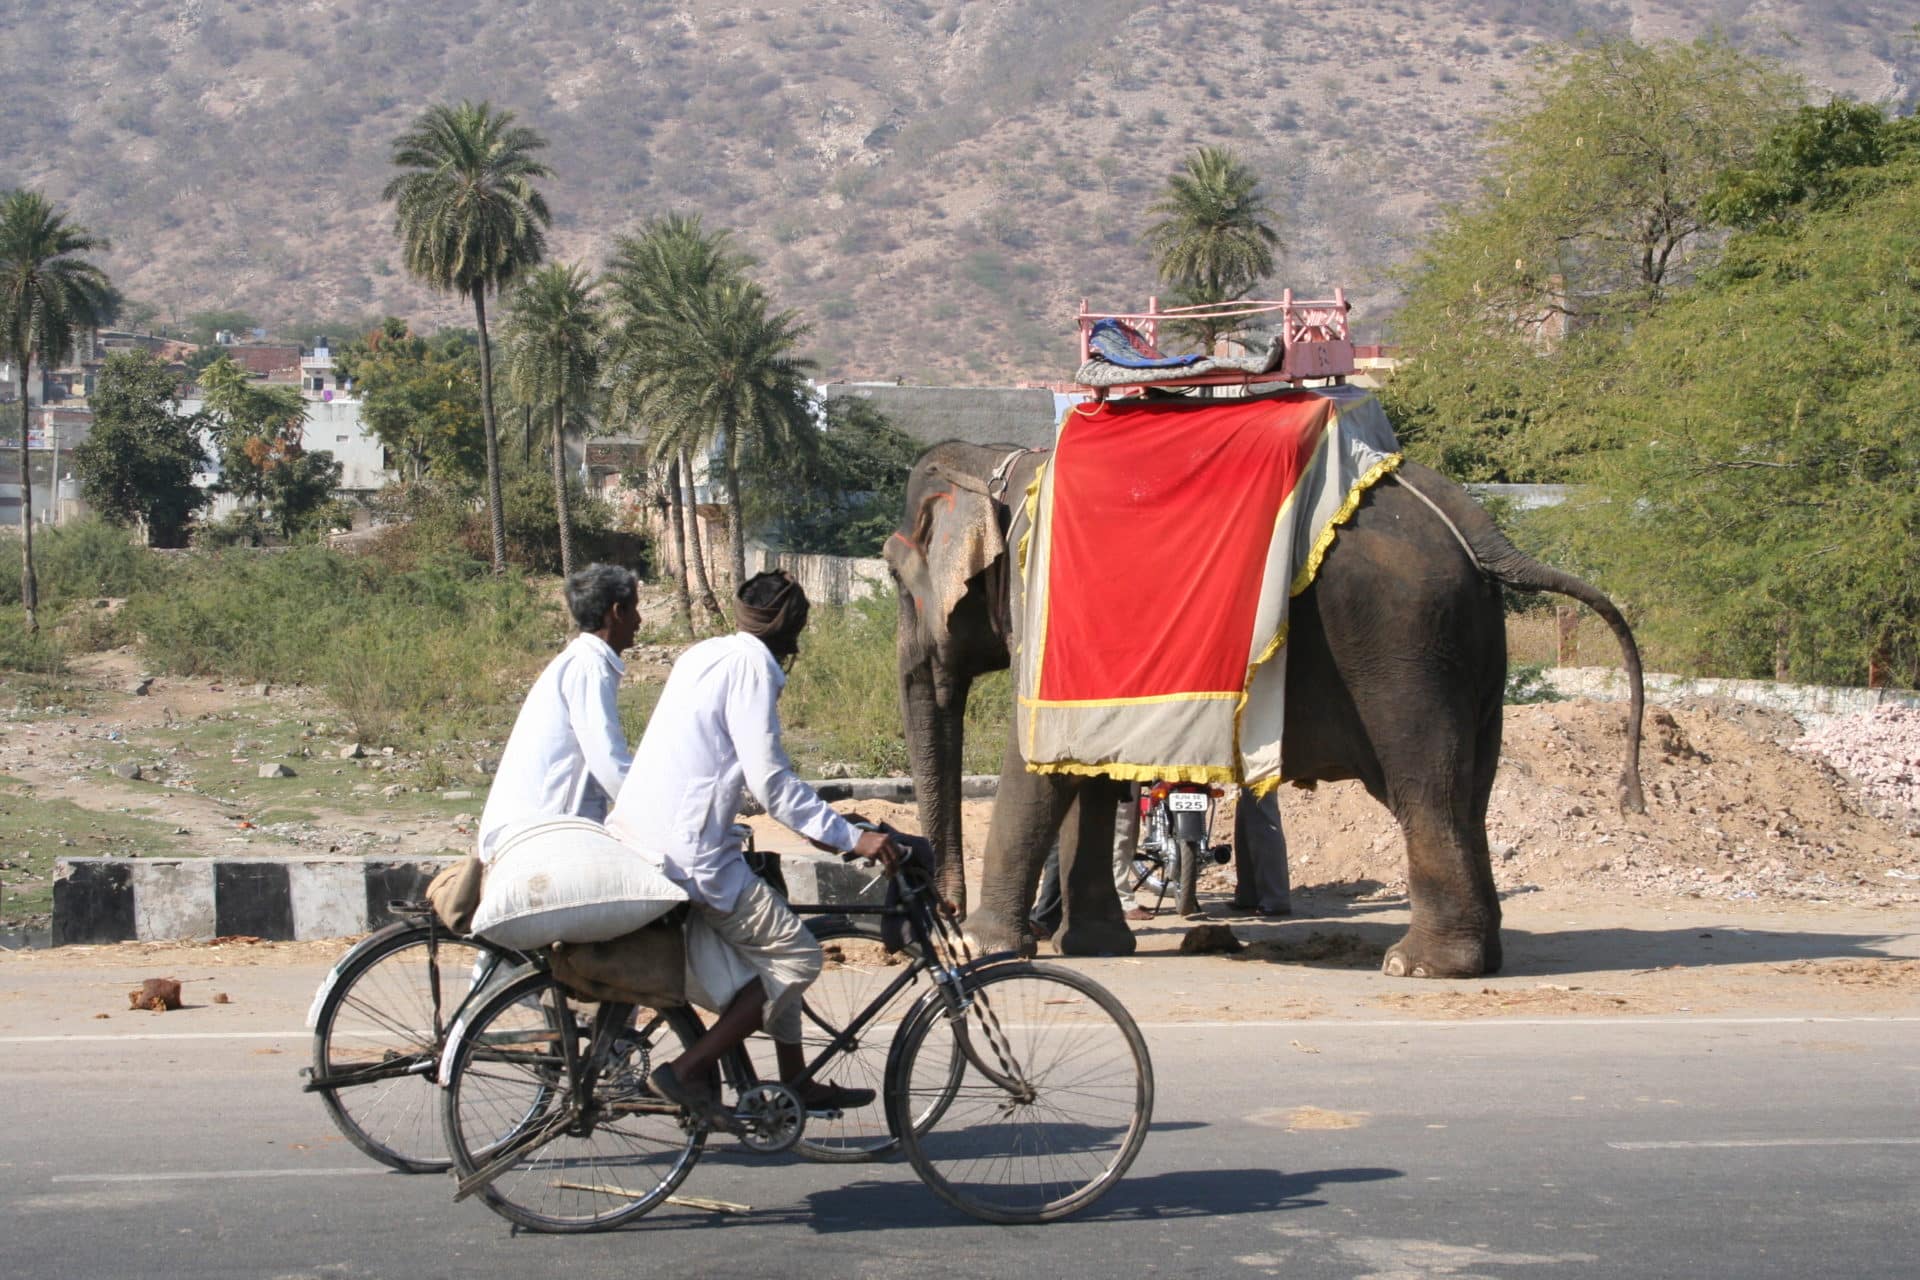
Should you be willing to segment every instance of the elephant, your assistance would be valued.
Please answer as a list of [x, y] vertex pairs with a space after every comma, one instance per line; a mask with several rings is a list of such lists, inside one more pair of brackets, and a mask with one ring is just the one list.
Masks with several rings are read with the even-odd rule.
[[[1627, 757], [1616, 788], [1623, 811], [1644, 812], [1638, 767], [1644, 695], [1639, 654], [1631, 629], [1608, 596], [1576, 577], [1540, 563], [1515, 547], [1462, 487], [1429, 468], [1407, 460], [1369, 491], [1337, 535], [1316, 579], [1292, 602], [1281, 762], [1283, 776], [1297, 786], [1354, 778], [1393, 813], [1403, 833], [1408, 869], [1411, 926], [1385, 954], [1382, 969], [1393, 977], [1470, 977], [1501, 968], [1500, 907], [1491, 869], [1485, 817], [1500, 750], [1506, 669], [1503, 587], [1574, 597], [1601, 615], [1617, 639], [1630, 683]], [[965, 708], [975, 679], [1011, 664], [1021, 642], [1019, 569], [1007, 543], [1013, 508], [1049, 452], [948, 441], [923, 453], [909, 475], [904, 519], [884, 549], [899, 596], [897, 643], [903, 721], [923, 829], [942, 854], [941, 891], [966, 914], [966, 933], [980, 950], [1035, 952], [1028, 912], [1047, 851], [1058, 836], [1067, 912], [1053, 944], [1064, 955], [1131, 954], [1135, 947], [1110, 875], [1110, 832], [1124, 784], [1111, 779], [1027, 771], [1016, 734], [1009, 733], [989, 830], [979, 902], [968, 905], [961, 858], [961, 763]]]

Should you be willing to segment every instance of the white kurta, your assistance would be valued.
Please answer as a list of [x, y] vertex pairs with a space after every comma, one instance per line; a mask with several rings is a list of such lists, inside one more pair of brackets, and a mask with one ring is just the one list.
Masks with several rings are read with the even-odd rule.
[[805, 837], [843, 851], [853, 850], [859, 834], [794, 773], [781, 743], [777, 700], [786, 678], [765, 644], [751, 635], [736, 633], [692, 645], [675, 664], [606, 824], [618, 839], [660, 860], [667, 874], [698, 902], [722, 912], [731, 911], [752, 874], [732, 833], [743, 793], [750, 792], [769, 815]]
[[616, 691], [625, 666], [609, 645], [593, 634], [581, 633], [548, 664], [531, 688], [504, 749], [479, 825], [479, 855], [487, 861], [503, 828], [534, 817], [584, 816], [598, 821], [605, 817], [610, 797], [618, 794], [632, 764], [617, 710]]

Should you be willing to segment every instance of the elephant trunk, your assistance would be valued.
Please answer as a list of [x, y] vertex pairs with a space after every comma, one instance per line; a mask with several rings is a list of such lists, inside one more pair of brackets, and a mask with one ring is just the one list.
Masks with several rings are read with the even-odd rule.
[[940, 857], [939, 889], [964, 914], [967, 904], [961, 810], [961, 747], [968, 682], [942, 690], [937, 682], [933, 660], [929, 657], [901, 664], [901, 702], [906, 740], [922, 832], [932, 841]]

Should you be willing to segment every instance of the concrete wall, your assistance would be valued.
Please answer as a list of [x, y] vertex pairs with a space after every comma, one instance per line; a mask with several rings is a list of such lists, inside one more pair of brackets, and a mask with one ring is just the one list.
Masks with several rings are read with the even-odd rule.
[[[1811, 730], [1833, 719], [1864, 713], [1883, 705], [1920, 706], [1920, 693], [1881, 689], [1786, 684], [1769, 681], [1687, 677], [1649, 672], [1643, 677], [1649, 703], [1668, 702], [1691, 697], [1727, 698], [1792, 714]], [[1552, 668], [1542, 674], [1548, 684], [1564, 696], [1619, 700], [1630, 696], [1624, 673], [1616, 668]]]
[[884, 593], [892, 587], [892, 580], [885, 561], [878, 558], [853, 558], [780, 552], [748, 539], [744, 562], [749, 575], [776, 568], [784, 570], [801, 584], [811, 603], [841, 605]]

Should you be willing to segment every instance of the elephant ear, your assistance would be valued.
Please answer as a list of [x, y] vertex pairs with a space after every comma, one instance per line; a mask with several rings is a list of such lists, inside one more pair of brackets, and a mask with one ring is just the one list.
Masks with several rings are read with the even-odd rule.
[[1007, 549], [1001, 523], [984, 481], [936, 464], [929, 467], [902, 529], [886, 542], [885, 556], [937, 649], [946, 649], [951, 616], [967, 592], [969, 582], [990, 568]]

